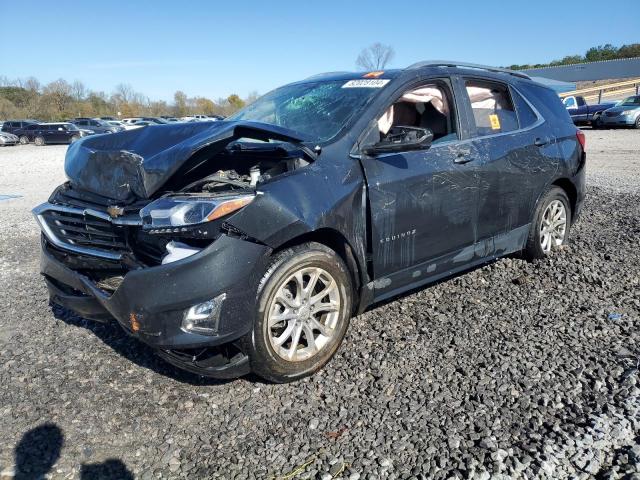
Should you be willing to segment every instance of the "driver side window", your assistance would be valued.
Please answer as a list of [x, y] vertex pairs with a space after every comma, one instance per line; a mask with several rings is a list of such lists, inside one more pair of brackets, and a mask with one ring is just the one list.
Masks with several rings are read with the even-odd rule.
[[428, 129], [434, 134], [432, 144], [458, 139], [452, 98], [449, 89], [440, 83], [432, 83], [407, 91], [390, 106], [378, 120], [378, 128], [380, 136], [380, 141], [384, 141], [391, 133], [394, 127], [414, 127]]

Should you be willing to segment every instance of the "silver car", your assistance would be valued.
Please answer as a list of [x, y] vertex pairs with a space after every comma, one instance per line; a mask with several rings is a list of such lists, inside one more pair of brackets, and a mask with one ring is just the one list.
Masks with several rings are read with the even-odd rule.
[[640, 95], [630, 96], [615, 106], [604, 111], [600, 118], [600, 125], [603, 127], [617, 127], [615, 126], [634, 127], [640, 130]]
[[13, 134], [5, 132], [0, 131], [0, 146], [10, 146], [17, 145], [19, 142], [19, 137]]

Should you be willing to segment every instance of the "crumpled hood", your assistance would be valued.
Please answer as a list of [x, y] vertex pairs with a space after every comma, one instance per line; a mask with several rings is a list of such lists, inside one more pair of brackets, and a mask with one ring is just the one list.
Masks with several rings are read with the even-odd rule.
[[87, 137], [70, 145], [65, 158], [65, 173], [73, 186], [99, 195], [117, 200], [131, 199], [132, 195], [139, 198], [150, 198], [179, 169], [185, 166], [194, 155], [204, 149], [210, 150], [212, 155], [224, 149], [230, 142], [242, 138], [285, 141], [297, 144], [304, 140], [299, 133], [281, 127], [257, 122], [237, 121], [219, 121], [160, 125], [154, 125], [112, 134]]

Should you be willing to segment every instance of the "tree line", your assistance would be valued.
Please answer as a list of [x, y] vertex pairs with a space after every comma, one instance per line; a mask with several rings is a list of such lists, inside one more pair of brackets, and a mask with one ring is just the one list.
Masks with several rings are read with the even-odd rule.
[[119, 111], [122, 118], [144, 116], [158, 116], [162, 115], [182, 117], [194, 114], [219, 115], [228, 116], [257, 98], [257, 93], [252, 93], [245, 99], [236, 94], [214, 100], [204, 97], [190, 97], [182, 91], [176, 91], [172, 102], [161, 100], [152, 100], [143, 94], [135, 91], [129, 84], [120, 84], [109, 94], [88, 89], [83, 83], [77, 80], [71, 83], [61, 78], [44, 85], [34, 77], [12, 80], [0, 76], [0, 119], [15, 119], [26, 118], [44, 121], [59, 121], [75, 117], [85, 117], [116, 116]]
[[509, 69], [517, 70], [555, 66], [569, 65], [590, 62], [619, 59], [628, 58], [640, 57], [640, 43], [628, 44], [617, 47], [610, 44], [602, 45], [588, 49], [584, 55], [572, 55], [544, 64], [515, 64], [508, 67]]

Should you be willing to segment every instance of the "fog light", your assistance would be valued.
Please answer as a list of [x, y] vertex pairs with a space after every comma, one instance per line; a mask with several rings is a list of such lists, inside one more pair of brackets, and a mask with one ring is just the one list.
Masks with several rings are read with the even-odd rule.
[[226, 292], [211, 300], [192, 306], [186, 313], [182, 323], [182, 329], [187, 332], [208, 335], [215, 335], [218, 330], [218, 323], [222, 304], [226, 298]]

